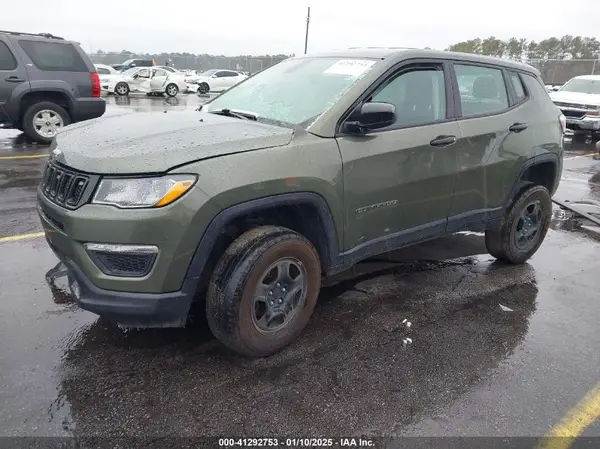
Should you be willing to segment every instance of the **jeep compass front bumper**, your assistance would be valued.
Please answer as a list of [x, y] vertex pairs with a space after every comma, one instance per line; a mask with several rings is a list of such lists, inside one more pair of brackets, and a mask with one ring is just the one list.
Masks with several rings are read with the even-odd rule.
[[[154, 209], [119, 209], [113, 206], [88, 204], [99, 177], [62, 166], [49, 164], [50, 168], [58, 170], [62, 184], [53, 183], [49, 189], [43, 188], [49, 184], [44, 181], [38, 190], [38, 211], [48, 244], [61, 262], [66, 266], [71, 287], [75, 298], [80, 307], [128, 326], [145, 327], [179, 327], [185, 325], [190, 307], [195, 295], [200, 273], [189, 271], [190, 263], [205, 228], [204, 220], [198, 217], [198, 210], [205, 202], [206, 197], [200, 190], [168, 206]], [[47, 169], [44, 176], [54, 176]], [[73, 187], [61, 189], [64, 183]]]

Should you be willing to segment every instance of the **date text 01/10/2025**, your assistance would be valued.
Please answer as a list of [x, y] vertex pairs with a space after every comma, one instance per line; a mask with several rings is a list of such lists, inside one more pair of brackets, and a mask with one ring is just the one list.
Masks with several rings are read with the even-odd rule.
[[375, 443], [373, 440], [360, 438], [341, 438], [337, 439], [329, 438], [287, 438], [283, 439], [275, 438], [219, 438], [218, 443], [218, 447], [276, 447], [280, 446], [285, 447], [307, 447], [311, 448], [316, 447], [375, 447]]

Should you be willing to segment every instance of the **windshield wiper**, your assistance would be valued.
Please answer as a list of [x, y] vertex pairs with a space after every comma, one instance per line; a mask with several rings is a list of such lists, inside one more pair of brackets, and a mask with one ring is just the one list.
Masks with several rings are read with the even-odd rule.
[[257, 121], [257, 115], [250, 112], [235, 111], [227, 108], [220, 109], [222, 110], [209, 111], [209, 113], [242, 119], [252, 120]]

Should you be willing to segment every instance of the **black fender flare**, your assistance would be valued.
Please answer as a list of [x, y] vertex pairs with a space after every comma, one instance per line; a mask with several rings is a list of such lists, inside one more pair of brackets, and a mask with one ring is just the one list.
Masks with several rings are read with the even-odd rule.
[[21, 109], [21, 103], [24, 97], [33, 94], [40, 94], [49, 93], [62, 95], [67, 99], [68, 109], [72, 112], [74, 104], [73, 95], [63, 84], [67, 86], [65, 82], [62, 81], [58, 82], [54, 82], [47, 85], [35, 82], [31, 82], [31, 87], [18, 93], [10, 102], [9, 116], [20, 118], [26, 111]]
[[549, 153], [534, 156], [526, 160], [521, 167], [519, 174], [505, 201], [505, 209], [509, 207], [521, 188], [521, 182], [526, 171], [533, 166], [543, 163], [552, 163], [555, 167], [555, 178], [553, 183], [553, 187], [550, 192], [552, 196], [558, 187], [559, 182], [562, 174], [562, 156], [557, 153]]
[[327, 272], [331, 268], [339, 264], [339, 249], [337, 232], [331, 211], [326, 201], [321, 195], [311, 192], [294, 192], [259, 198], [234, 205], [224, 209], [215, 216], [205, 230], [192, 258], [184, 282], [188, 282], [193, 280], [197, 283], [199, 281], [219, 235], [224, 227], [233, 220], [249, 213], [253, 213], [279, 206], [294, 204], [306, 204], [314, 207], [318, 215], [325, 237], [324, 248], [317, 248], [321, 255], [325, 254], [321, 261], [323, 270]]

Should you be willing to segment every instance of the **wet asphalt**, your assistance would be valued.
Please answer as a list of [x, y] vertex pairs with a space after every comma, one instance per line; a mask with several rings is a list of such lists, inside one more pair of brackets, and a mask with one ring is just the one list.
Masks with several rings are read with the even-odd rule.
[[[58, 263], [42, 237], [0, 243], [0, 436], [135, 436], [147, 439], [174, 436], [382, 436], [540, 436], [546, 434], [600, 379], [600, 235], [599, 228], [559, 210], [543, 246], [527, 265], [516, 267], [499, 264], [485, 252], [481, 234], [459, 234], [371, 260], [336, 278], [321, 294], [313, 319], [297, 343], [273, 357], [249, 361], [227, 351], [210, 335], [201, 319], [185, 330], [124, 330], [74, 306], [63, 276], [50, 270]], [[0, 237], [41, 232], [35, 206], [35, 191], [41, 172], [48, 149], [31, 143], [16, 131], [0, 130]], [[600, 161], [591, 142], [581, 139], [568, 139], [562, 183], [555, 197], [564, 201], [600, 201]], [[108, 97], [108, 114], [175, 108], [195, 108], [202, 100], [194, 95], [172, 98]], [[600, 436], [600, 423], [596, 421], [584, 435]]]

